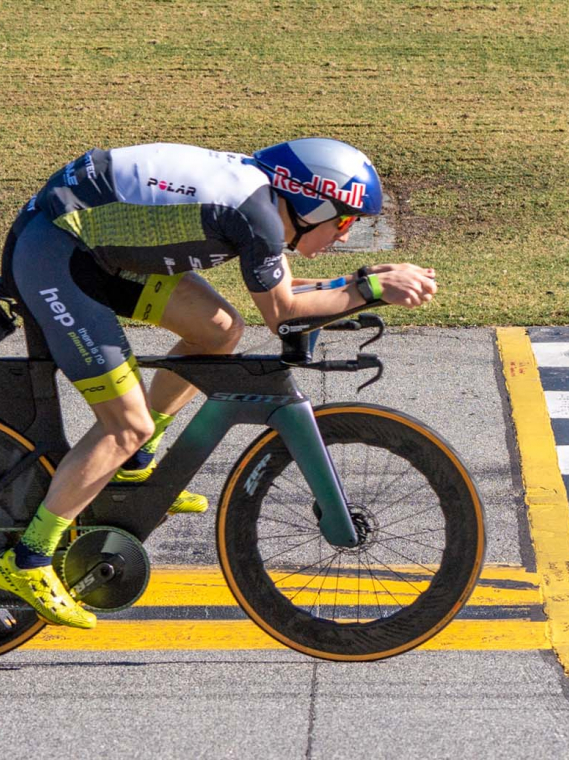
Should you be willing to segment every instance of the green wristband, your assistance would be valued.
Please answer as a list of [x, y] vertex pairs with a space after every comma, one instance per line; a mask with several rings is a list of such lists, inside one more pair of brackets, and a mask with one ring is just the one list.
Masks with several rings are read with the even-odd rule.
[[383, 293], [383, 289], [380, 282], [377, 274], [368, 274], [367, 278], [370, 285], [374, 300], [381, 300]]
[[356, 283], [358, 290], [367, 303], [375, 302], [382, 299], [383, 290], [377, 274], [369, 274], [358, 279]]

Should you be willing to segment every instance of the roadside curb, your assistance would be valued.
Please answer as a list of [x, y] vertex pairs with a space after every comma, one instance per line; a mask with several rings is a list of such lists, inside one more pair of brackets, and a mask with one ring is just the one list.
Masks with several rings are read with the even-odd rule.
[[569, 675], [569, 505], [564, 482], [559, 469], [554, 436], [537, 365], [530, 340], [524, 328], [498, 328], [496, 333], [506, 384], [510, 399], [520, 458], [525, 497], [544, 605], [548, 620], [548, 637], [565, 671]]

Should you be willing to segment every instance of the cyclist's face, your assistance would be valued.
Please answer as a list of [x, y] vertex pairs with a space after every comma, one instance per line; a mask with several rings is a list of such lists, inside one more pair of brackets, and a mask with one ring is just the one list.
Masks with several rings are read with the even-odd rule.
[[347, 243], [351, 229], [338, 230], [338, 219], [333, 219], [319, 225], [314, 229], [304, 234], [301, 238], [296, 248], [305, 258], [313, 258], [321, 251], [337, 242]]

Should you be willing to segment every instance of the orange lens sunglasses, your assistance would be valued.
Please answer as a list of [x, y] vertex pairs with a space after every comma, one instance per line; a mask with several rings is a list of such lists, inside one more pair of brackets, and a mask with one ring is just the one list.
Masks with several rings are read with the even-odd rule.
[[338, 223], [337, 227], [340, 232], [343, 232], [349, 229], [353, 224], [355, 222], [360, 218], [356, 216], [340, 216], [338, 219]]

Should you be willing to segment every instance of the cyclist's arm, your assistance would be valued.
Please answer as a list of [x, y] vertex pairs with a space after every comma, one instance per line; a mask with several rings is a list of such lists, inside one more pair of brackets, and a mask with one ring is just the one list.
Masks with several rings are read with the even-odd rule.
[[[432, 268], [425, 269], [416, 265], [408, 263], [384, 263], [367, 266], [366, 268], [369, 273], [379, 273], [398, 270], [416, 271], [426, 275], [433, 279], [435, 278], [435, 270]], [[292, 278], [292, 287], [307, 284], [314, 284], [318, 282], [322, 282], [326, 283], [331, 281], [330, 279], [316, 278]], [[359, 273], [355, 272], [354, 273], [342, 275], [348, 284], [357, 279]], [[338, 278], [330, 278], [333, 280]]]
[[282, 259], [283, 277], [277, 285], [265, 292], [250, 292], [253, 300], [271, 331], [276, 333], [279, 324], [286, 320], [298, 317], [314, 315], [332, 315], [366, 303], [354, 284], [349, 285], [335, 290], [323, 291], [316, 291], [294, 295], [292, 291], [292, 278], [287, 258], [283, 255]]
[[[282, 259], [283, 276], [279, 283], [266, 292], [250, 292], [252, 298], [270, 329], [275, 333], [280, 322], [299, 317], [317, 315], [325, 316], [337, 314], [366, 304], [354, 281], [343, 287], [332, 290], [316, 291], [296, 295], [292, 293], [292, 277], [287, 259], [284, 255]], [[383, 290], [382, 299], [389, 303], [411, 308], [430, 301], [437, 289], [435, 280], [418, 267], [408, 268], [395, 268], [377, 273]]]

